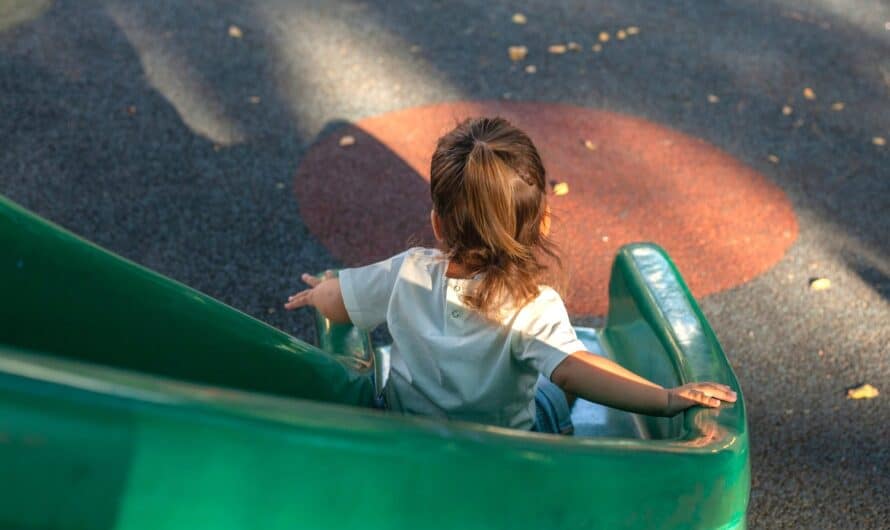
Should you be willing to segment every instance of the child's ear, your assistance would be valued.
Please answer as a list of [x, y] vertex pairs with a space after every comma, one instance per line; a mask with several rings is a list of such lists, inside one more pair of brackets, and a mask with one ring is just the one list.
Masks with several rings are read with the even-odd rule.
[[549, 205], [545, 206], [545, 211], [540, 224], [540, 231], [543, 236], [548, 236], [550, 232], [551, 222], [551, 210]]
[[441, 223], [440, 219], [435, 210], [431, 210], [430, 215], [430, 219], [433, 231], [435, 238], [438, 242], [442, 242], [443, 238], [441, 228]]

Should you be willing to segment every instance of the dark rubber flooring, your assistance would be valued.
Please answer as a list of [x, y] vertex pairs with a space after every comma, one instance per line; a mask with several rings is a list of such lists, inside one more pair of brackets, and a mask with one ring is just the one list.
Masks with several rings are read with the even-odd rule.
[[[313, 197], [298, 197], [300, 166], [312, 145], [343, 128], [386, 113], [445, 102], [490, 101], [557, 103], [632, 117], [697, 138], [759, 174], [787, 197], [799, 230], [782, 257], [767, 270], [702, 298], [701, 304], [736, 369], [749, 407], [753, 473], [750, 528], [889, 528], [890, 511], [890, 145], [890, 5], [880, 0], [599, 1], [525, 2], [526, 25], [510, 22], [518, 4], [502, 2], [306, 1], [0, 0], [0, 193], [99, 244], [205, 292], [300, 337], [312, 340], [309, 313], [282, 313], [280, 304], [298, 286], [298, 273], [343, 265], [342, 259], [311, 230], [301, 213]], [[844, 389], [866, 381], [883, 393], [873, 400], [846, 400]], [[514, 64], [506, 54], [509, 46], [526, 45], [528, 57]], [[578, 42], [582, 50], [550, 55], [548, 45]], [[831, 289], [813, 292], [807, 285], [814, 276], [831, 279]], [[774, 233], [749, 223], [752, 241]], [[610, 33], [600, 52], [592, 51], [602, 31]], [[617, 31], [634, 26], [640, 31], [620, 40]], [[577, 323], [597, 323], [595, 315], [581, 313]]]

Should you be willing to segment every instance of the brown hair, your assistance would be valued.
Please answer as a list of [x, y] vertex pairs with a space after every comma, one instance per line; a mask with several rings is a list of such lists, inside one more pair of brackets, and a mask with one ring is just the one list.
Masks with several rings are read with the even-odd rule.
[[561, 266], [554, 245], [540, 229], [548, 213], [547, 207], [545, 171], [539, 153], [527, 135], [504, 119], [498, 117], [467, 119], [439, 140], [431, 162], [431, 191], [433, 206], [440, 219], [443, 241], [448, 258], [473, 272], [484, 274], [477, 288], [464, 295], [464, 303], [488, 315], [504, 303], [511, 303], [518, 309], [538, 295], [540, 284], [549, 268], [545, 262], [548, 257]]

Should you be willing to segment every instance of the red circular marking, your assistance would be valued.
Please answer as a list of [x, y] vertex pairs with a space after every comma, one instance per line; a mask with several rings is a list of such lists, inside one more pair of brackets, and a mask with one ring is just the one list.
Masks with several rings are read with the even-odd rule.
[[[415, 244], [433, 244], [429, 222], [429, 161], [437, 139], [465, 117], [501, 115], [528, 133], [539, 148], [550, 180], [569, 184], [567, 195], [550, 197], [555, 216], [553, 236], [561, 250], [569, 279], [568, 307], [575, 314], [604, 314], [608, 304], [607, 287], [611, 262], [618, 248], [628, 242], [653, 241], [664, 247], [672, 257], [695, 295], [699, 297], [734, 287], [767, 270], [782, 257], [797, 235], [797, 221], [785, 194], [756, 171], [704, 141], [660, 125], [620, 114], [557, 104], [489, 102], [458, 102], [408, 109], [366, 119], [322, 137], [307, 153], [297, 172], [295, 184], [301, 215], [312, 233], [348, 267], [380, 260]], [[355, 137], [354, 145], [342, 147], [338, 143], [345, 134]], [[594, 151], [585, 146], [585, 139], [597, 145]]]

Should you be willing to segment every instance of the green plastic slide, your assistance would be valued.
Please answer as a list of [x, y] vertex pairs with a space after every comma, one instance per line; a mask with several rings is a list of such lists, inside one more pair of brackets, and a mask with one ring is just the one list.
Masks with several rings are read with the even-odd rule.
[[318, 319], [320, 347], [311, 346], [194, 290], [106, 251], [0, 198], [0, 529], [179, 529], [510, 529], [581, 528], [744, 529], [750, 482], [748, 437], [744, 404], [737, 381], [711, 329], [667, 255], [653, 244], [634, 244], [620, 249], [611, 272], [607, 326], [600, 330], [579, 327], [579, 336], [594, 350], [665, 386], [707, 379], [727, 384], [740, 393], [738, 402], [715, 409], [693, 408], [671, 419], [638, 416], [583, 403], [577, 407], [577, 436], [567, 437], [400, 415], [372, 410], [374, 355], [366, 334]]

